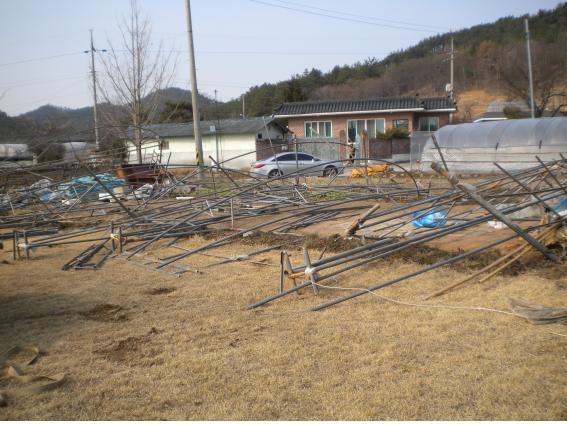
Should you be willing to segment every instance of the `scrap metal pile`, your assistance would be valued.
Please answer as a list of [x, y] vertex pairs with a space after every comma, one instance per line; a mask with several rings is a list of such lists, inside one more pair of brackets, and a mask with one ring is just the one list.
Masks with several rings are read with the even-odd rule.
[[[0, 175], [5, 180], [4, 191], [0, 196], [0, 236], [7, 243], [12, 240], [13, 259], [33, 258], [33, 253], [46, 247], [75, 244], [80, 245], [75, 256], [62, 265], [62, 269], [99, 269], [110, 259], [122, 260], [179, 276], [189, 271], [203, 273], [201, 269], [188, 267], [187, 258], [241, 240], [243, 236], [260, 231], [279, 235], [327, 222], [346, 238], [359, 240], [358, 246], [330, 255], [317, 257], [304, 247], [302, 263], [293, 262], [288, 251], [278, 244], [239, 256], [224, 258], [208, 267], [239, 260], [254, 262], [253, 256], [272, 250], [280, 250], [281, 261], [277, 293], [248, 306], [253, 309], [310, 286], [316, 293], [335, 283], [338, 276], [362, 266], [426, 244], [441, 243], [488, 229], [492, 232], [488, 241], [467, 251], [456, 254], [447, 253], [447, 257], [420, 269], [351, 292], [346, 296], [315, 306], [312, 310], [320, 310], [496, 248], [509, 247], [506, 253], [465, 279], [430, 295], [438, 296], [476, 279], [485, 281], [533, 251], [551, 262], [561, 263], [567, 241], [567, 158], [556, 159], [529, 169], [510, 171], [497, 164], [502, 174], [470, 185], [462, 182], [437, 162], [431, 167], [451, 185], [451, 189], [438, 191], [427, 189], [402, 167], [392, 166], [402, 173], [393, 172], [354, 181], [344, 176], [314, 178], [304, 171], [271, 178], [264, 178], [219, 164], [201, 169], [176, 165], [156, 163], [138, 167], [147, 179], [130, 178], [136, 166], [128, 166], [129, 175], [115, 166], [95, 169], [86, 163], [74, 164], [74, 175], [58, 179], [47, 177], [36, 167], [28, 167], [18, 172], [34, 182], [11, 184], [9, 175]], [[189, 250], [177, 244], [181, 240], [206, 233], [208, 242]], [[162, 256], [159, 250], [165, 247], [176, 250], [175, 254]], [[408, 184], [397, 183], [395, 175], [402, 175]], [[340, 229], [337, 222], [348, 223]]]
[[[255, 308], [309, 286], [317, 292], [319, 288], [326, 286], [326, 281], [343, 273], [377, 260], [386, 258], [408, 249], [455, 235], [462, 237], [472, 236], [482, 226], [504, 227], [512, 231], [496, 233], [489, 242], [468, 251], [453, 255], [420, 269], [375, 284], [369, 287], [352, 291], [349, 295], [315, 306], [312, 310], [317, 311], [401, 282], [435, 269], [452, 264], [513, 241], [518, 243], [511, 250], [477, 272], [426, 297], [431, 298], [445, 293], [477, 278], [483, 282], [512, 264], [531, 251], [539, 252], [550, 261], [557, 263], [561, 262], [567, 245], [567, 229], [564, 224], [567, 217], [567, 161], [562, 157], [562, 161], [543, 162], [537, 167], [513, 173], [509, 172], [498, 164], [504, 175], [473, 185], [459, 182], [458, 178], [451, 175], [436, 162], [431, 167], [450, 181], [453, 189], [437, 195], [382, 211], [375, 206], [360, 218], [350, 229], [375, 229], [375, 236], [365, 238], [370, 241], [362, 246], [318, 260], [313, 260], [307, 249], [303, 249], [303, 263], [293, 265], [287, 253], [283, 252], [282, 282], [286, 277], [292, 281], [293, 286], [269, 297], [249, 306]], [[562, 246], [560, 255], [548, 247], [556, 245]]]

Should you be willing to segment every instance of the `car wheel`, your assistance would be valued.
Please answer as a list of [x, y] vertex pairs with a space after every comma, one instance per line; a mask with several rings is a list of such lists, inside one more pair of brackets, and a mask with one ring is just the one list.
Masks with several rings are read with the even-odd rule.
[[282, 175], [283, 173], [278, 169], [273, 169], [268, 173], [268, 177], [272, 178], [278, 176]]
[[324, 169], [323, 175], [326, 177], [335, 177], [338, 173], [338, 171], [336, 167], [331, 166]]

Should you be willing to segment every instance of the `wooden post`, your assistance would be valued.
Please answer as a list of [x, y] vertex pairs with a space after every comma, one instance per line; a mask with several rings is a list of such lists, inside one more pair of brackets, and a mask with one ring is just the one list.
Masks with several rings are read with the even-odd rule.
[[27, 231], [25, 230], [23, 231], [24, 243], [24, 249], [26, 257], [26, 259], [30, 259], [28, 244], [28, 238]]
[[17, 237], [17, 230], [13, 230], [13, 254], [12, 256], [14, 261], [17, 260], [17, 242], [18, 244]]
[[362, 138], [362, 140], [363, 152], [362, 152], [364, 160], [364, 169], [366, 183], [367, 187], [369, 182], [368, 179], [368, 153], [367, 144], [369, 139], [367, 131], [365, 129], [361, 132]]
[[118, 231], [118, 241], [119, 251], [122, 255], [123, 251], [123, 245], [122, 232], [122, 228], [123, 227], [119, 226]]
[[231, 222], [231, 230], [234, 230], [234, 218], [233, 203], [233, 199], [230, 200], [230, 204]]
[[284, 289], [284, 253], [283, 249], [280, 253], [280, 279], [279, 292], [282, 293], [283, 293]]
[[114, 231], [114, 224], [115, 223], [111, 222], [110, 228], [111, 244], [113, 253], [114, 252], [116, 248], [115, 238]]

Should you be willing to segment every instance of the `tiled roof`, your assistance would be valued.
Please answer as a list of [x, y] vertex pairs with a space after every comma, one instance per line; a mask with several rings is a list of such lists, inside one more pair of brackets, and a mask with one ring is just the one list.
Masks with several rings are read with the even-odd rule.
[[433, 110], [456, 109], [453, 103], [450, 98], [446, 97], [436, 97], [432, 98], [425, 98], [421, 99], [423, 105], [426, 110]]
[[[268, 118], [257, 117], [259, 118], [241, 119], [225, 119], [217, 121], [200, 121], [200, 129], [202, 135], [207, 135], [213, 133], [210, 126], [214, 126], [217, 133], [232, 134], [240, 134], [255, 133], [263, 129], [265, 125], [269, 125], [274, 119]], [[167, 123], [150, 125], [144, 127], [144, 137], [154, 138], [158, 136], [163, 137], [190, 137], [194, 135], [193, 123]], [[131, 133], [131, 128], [128, 133]]]
[[319, 101], [297, 102], [285, 103], [276, 111], [275, 116], [283, 117], [287, 116], [310, 115], [342, 113], [376, 111], [409, 110], [424, 110], [447, 109], [454, 109], [450, 99], [445, 97], [431, 98], [403, 97], [397, 98], [385, 98], [353, 100]]

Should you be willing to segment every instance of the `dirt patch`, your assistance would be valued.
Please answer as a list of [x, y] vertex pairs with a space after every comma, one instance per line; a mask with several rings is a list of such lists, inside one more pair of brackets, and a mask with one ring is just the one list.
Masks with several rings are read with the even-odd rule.
[[148, 347], [153, 336], [160, 332], [153, 326], [147, 334], [139, 336], [130, 336], [124, 339], [115, 341], [106, 346], [94, 351], [94, 353], [104, 356], [106, 359], [117, 362], [125, 362], [138, 364], [142, 364], [148, 366], [159, 364], [159, 361], [150, 361], [160, 352], [154, 347]]
[[[256, 231], [249, 235], [234, 240], [245, 245], [280, 245], [288, 251], [300, 250], [304, 247], [321, 251], [325, 249], [327, 253], [334, 253], [343, 252], [361, 246], [362, 242], [358, 238], [347, 239], [337, 233], [326, 237], [321, 237], [314, 234], [302, 235], [277, 234], [269, 232], [260, 232]], [[567, 266], [562, 264], [557, 265], [545, 259], [541, 255], [532, 253], [504, 269], [500, 274], [508, 276], [516, 276], [530, 270], [537, 270], [543, 277], [553, 280], [567, 276]], [[463, 249], [453, 252], [427, 245], [404, 248], [403, 250], [386, 258], [412, 262], [422, 265], [431, 265], [443, 260], [449, 259], [464, 253]], [[465, 272], [482, 269], [502, 256], [500, 250], [492, 249], [466, 258], [449, 265], [454, 271]], [[211, 233], [206, 236], [200, 235], [206, 239], [218, 239], [231, 233], [224, 231]]]
[[159, 295], [168, 294], [174, 292], [176, 289], [172, 287], [157, 287], [159, 288], [154, 288], [147, 291], [145, 293], [149, 295]]
[[241, 239], [240, 242], [247, 245], [281, 245], [284, 249], [291, 250], [299, 250], [303, 248], [321, 250], [326, 248], [327, 252], [335, 253], [352, 249], [356, 247], [361, 246], [361, 242], [357, 239], [346, 239], [337, 234], [331, 235], [327, 237], [319, 237], [315, 235], [296, 236], [292, 235], [278, 234], [267, 232], [253, 232], [255, 233]]
[[[449, 259], [460, 255], [460, 253], [450, 253], [440, 249], [427, 246], [416, 246], [407, 248], [388, 257], [389, 258], [413, 262], [422, 265], [431, 265], [443, 260]], [[451, 265], [454, 270], [461, 271], [476, 270], [485, 267], [494, 261], [500, 258], [501, 254], [495, 250], [489, 250], [464, 259]]]
[[118, 305], [108, 304], [97, 304], [92, 308], [86, 311], [80, 313], [81, 316], [89, 320], [99, 321], [104, 322], [119, 322], [128, 320], [128, 315], [124, 312], [122, 307]]

